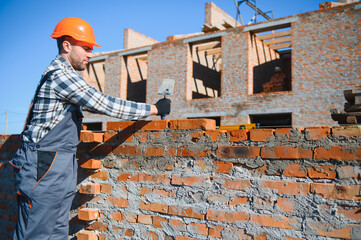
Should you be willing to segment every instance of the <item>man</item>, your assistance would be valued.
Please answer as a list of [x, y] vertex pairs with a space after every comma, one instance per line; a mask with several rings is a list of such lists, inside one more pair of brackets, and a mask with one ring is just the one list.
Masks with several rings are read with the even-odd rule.
[[82, 115], [82, 108], [122, 119], [141, 119], [151, 115], [164, 115], [170, 113], [170, 100], [163, 98], [154, 105], [143, 103], [131, 102], [105, 95], [90, 87], [83, 78], [78, 75], [76, 71], [81, 71], [85, 69], [92, 55], [93, 46], [100, 46], [96, 43], [92, 27], [84, 20], [73, 17], [62, 19], [57, 25], [51, 37], [57, 40], [59, 53], [45, 71], [36, 91], [24, 130], [22, 134], [22, 144], [10, 162], [15, 168], [15, 182], [18, 199], [18, 217], [13, 239], [56, 240], [68, 240], [69, 218], [69, 212], [76, 189], [77, 170], [76, 149], [79, 139]]

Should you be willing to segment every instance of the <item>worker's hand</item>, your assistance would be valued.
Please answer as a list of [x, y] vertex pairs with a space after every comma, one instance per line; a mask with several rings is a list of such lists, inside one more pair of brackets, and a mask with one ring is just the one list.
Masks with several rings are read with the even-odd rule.
[[158, 111], [157, 115], [168, 115], [170, 112], [171, 104], [171, 100], [167, 98], [163, 98], [158, 101], [157, 102], [155, 105]]

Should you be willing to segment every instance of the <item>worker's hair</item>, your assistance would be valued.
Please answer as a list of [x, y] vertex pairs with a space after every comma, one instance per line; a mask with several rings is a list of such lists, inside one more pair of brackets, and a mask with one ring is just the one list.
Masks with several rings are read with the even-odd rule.
[[57, 38], [57, 44], [59, 52], [60, 54], [63, 49], [63, 42], [66, 40], [70, 42], [72, 44], [74, 44], [74, 41], [72, 37], [66, 35], [64, 36], [63, 36], [59, 38]]

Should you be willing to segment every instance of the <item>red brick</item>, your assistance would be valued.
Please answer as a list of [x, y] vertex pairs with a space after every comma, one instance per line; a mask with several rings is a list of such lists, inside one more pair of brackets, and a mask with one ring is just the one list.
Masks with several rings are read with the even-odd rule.
[[195, 149], [195, 151], [193, 151], [187, 147], [182, 147], [178, 149], [178, 151], [177, 156], [184, 157], [205, 157], [208, 151], [204, 149]]
[[126, 229], [125, 234], [125, 235], [129, 237], [133, 237], [135, 232], [134, 231], [133, 229]]
[[106, 193], [111, 194], [112, 192], [112, 186], [109, 184], [100, 184], [100, 190], [102, 193]]
[[143, 156], [162, 156], [165, 154], [165, 150], [164, 152], [163, 147], [149, 147], [143, 154]]
[[311, 187], [310, 191], [312, 194], [316, 194], [321, 196], [325, 198], [335, 199], [346, 200], [353, 200], [357, 201], [361, 200], [360, 191], [360, 185], [340, 185], [325, 183], [311, 183]]
[[332, 130], [332, 135], [337, 136], [355, 137], [361, 137], [361, 130], [360, 126], [343, 126], [341, 127], [333, 127]]
[[265, 159], [299, 159], [312, 158], [313, 154], [313, 152], [311, 149], [307, 149], [299, 147], [283, 146], [277, 146], [275, 147], [263, 147], [261, 150], [261, 157]]
[[243, 141], [248, 140], [249, 132], [249, 130], [247, 129], [243, 129], [239, 130], [228, 130], [229, 137], [229, 141], [232, 142]]
[[361, 207], [346, 207], [340, 206], [342, 207], [338, 207], [338, 214], [342, 214], [343, 215], [349, 219], [355, 220], [356, 221], [360, 221], [361, 219]]
[[78, 210], [78, 218], [81, 220], [89, 221], [94, 220], [99, 218], [99, 211], [96, 209], [91, 209], [83, 208]]
[[205, 135], [211, 137], [211, 142], [219, 141], [222, 135], [223, 135], [228, 131], [222, 130], [207, 130], [206, 132], [205, 130]]
[[169, 210], [168, 213], [172, 215], [187, 217], [192, 218], [201, 219], [205, 219], [205, 215], [201, 213], [200, 214], [198, 210], [194, 210], [194, 208], [183, 208], [176, 206], [169, 206]]
[[280, 141], [290, 141], [291, 131], [294, 129], [290, 128], [278, 128], [276, 129], [275, 130], [275, 134], [276, 138]]
[[142, 143], [147, 141], [148, 137], [148, 133], [146, 132], [142, 132], [140, 133], [136, 132], [135, 134], [134, 132], [134, 136], [133, 134], [134, 138], [135, 138], [140, 142]]
[[110, 196], [107, 197], [109, 198], [107, 198], [110, 203], [115, 206], [122, 208], [126, 208], [129, 204], [128, 200], [123, 198], [114, 197]]
[[118, 221], [122, 221], [122, 216], [121, 212], [117, 212], [113, 213], [110, 213], [111, 216], [113, 220]]
[[135, 130], [135, 122], [129, 121], [118, 121], [116, 122], [107, 122], [107, 130], [110, 131], [112, 130], [117, 131], [127, 131], [134, 132]]
[[309, 193], [310, 185], [309, 183], [294, 182], [280, 181], [268, 181], [264, 180], [260, 187], [273, 189], [277, 191], [277, 192], [281, 194], [300, 195], [306, 196]]
[[238, 205], [242, 205], [247, 203], [248, 201], [248, 197], [241, 197], [235, 196], [229, 203], [230, 206]]
[[[329, 225], [318, 221], [316, 222], [312, 220], [308, 220], [306, 224], [310, 230], [306, 231], [306, 233], [319, 236], [331, 237], [332, 238], [351, 239], [351, 237], [352, 225], [349, 225], [343, 228], [332, 229], [331, 230]], [[323, 230], [326, 229], [328, 230]]]
[[168, 213], [168, 205], [155, 203], [149, 203], [142, 201], [140, 204], [139, 208], [143, 210], [151, 211], [156, 212], [164, 213]]
[[167, 120], [153, 120], [151, 121], [139, 121], [135, 122], [135, 131], [157, 131], [166, 129], [168, 126], [169, 121]]
[[157, 184], [169, 184], [170, 182], [169, 175], [167, 174], [149, 175], [145, 173], [139, 173], [139, 182], [151, 182]]
[[323, 166], [311, 167], [308, 172], [308, 176], [311, 178], [320, 179], [335, 179], [336, 177], [336, 167], [332, 165], [333, 166]]
[[179, 231], [186, 231], [186, 229], [187, 225], [182, 221], [174, 219], [170, 219], [169, 222], [169, 224], [176, 228], [178, 232]]
[[193, 129], [211, 130], [215, 130], [216, 128], [216, 124], [215, 120], [211, 119], [183, 119], [179, 120], [170, 120], [169, 124], [169, 128], [172, 129], [190, 129], [195, 130]]
[[348, 147], [335, 146], [331, 146], [330, 149], [326, 149], [322, 147], [317, 147], [315, 150], [315, 154], [314, 158], [316, 159], [333, 160], [354, 161], [353, 160], [357, 161], [361, 161], [361, 147], [356, 146]]
[[[225, 178], [224, 177], [224, 182], [222, 185], [223, 188], [228, 189], [234, 190], [238, 190], [242, 191], [247, 189], [247, 188], [251, 186], [251, 182], [249, 180], [237, 179], [233, 180]], [[213, 180], [216, 180], [221, 179], [223, 178], [214, 177]]]
[[224, 226], [215, 225], [211, 225], [209, 228], [209, 236], [212, 237], [217, 238], [221, 238], [222, 234], [221, 234], [224, 228]]
[[327, 138], [327, 136], [331, 134], [331, 127], [327, 126], [322, 126], [324, 127], [307, 127], [305, 130], [305, 136], [306, 140], [321, 140], [325, 138]]
[[77, 234], [77, 240], [98, 240], [98, 237], [96, 233], [94, 232], [83, 230]]
[[250, 221], [258, 223], [261, 226], [266, 227], [270, 227], [284, 229], [290, 229], [301, 230], [301, 224], [298, 220], [279, 215], [280, 216], [271, 215], [273, 216], [271, 216], [252, 214], [251, 217]]
[[227, 211], [215, 210], [208, 209], [207, 212], [206, 216], [206, 220], [210, 221], [214, 221], [225, 222], [234, 223], [238, 221], [245, 221], [249, 220], [249, 218], [248, 214], [240, 211], [234, 211], [236, 212], [231, 211]]
[[208, 176], [185, 176], [173, 175], [171, 180], [171, 184], [173, 185], [177, 185], [194, 186], [199, 186], [199, 187], [203, 186], [205, 182], [210, 180], [210, 177]]
[[107, 224], [106, 224], [102, 222], [92, 222], [91, 224], [86, 226], [85, 229], [88, 230], [106, 231], [108, 230], [108, 228]]
[[128, 146], [121, 145], [119, 146], [118, 146], [113, 149], [112, 148], [112, 153], [115, 154], [134, 155], [141, 155], [141, 150], [135, 146], [131, 146], [127, 145]]
[[80, 141], [85, 142], [103, 142], [103, 139], [104, 133], [100, 133], [88, 132], [82, 131], [80, 135]]
[[307, 177], [307, 171], [303, 170], [301, 165], [297, 163], [291, 163], [284, 171], [283, 175], [285, 176], [292, 177]]
[[136, 223], [137, 221], [137, 216], [138, 218], [137, 214], [128, 212], [124, 212], [122, 215], [122, 220], [129, 223]]
[[205, 235], [203, 236], [208, 236], [209, 229], [205, 223], [190, 223], [190, 226], [195, 227], [197, 230], [198, 234]]
[[337, 171], [338, 177], [340, 179], [361, 179], [361, 170], [360, 166], [339, 166], [336, 171]]
[[218, 147], [220, 148], [216, 151], [217, 156], [221, 158], [254, 158], [260, 155], [260, 148], [256, 147], [254, 147], [248, 146], [250, 147], [242, 146], [226, 146], [222, 147]]
[[100, 171], [96, 172], [89, 176], [92, 178], [103, 180], [107, 180], [108, 178], [108, 172], [106, 171]]
[[95, 194], [100, 193], [100, 184], [89, 183], [89, 184], [84, 185], [80, 185], [80, 187], [79, 192], [83, 194]]
[[121, 142], [131, 142], [134, 136], [132, 132], [125, 132], [127, 133], [119, 132], [105, 132], [104, 135], [104, 142], [111, 143], [115, 144]]
[[287, 198], [278, 198], [277, 201], [277, 206], [283, 210], [281, 211], [289, 212], [293, 212], [294, 210], [295, 201], [293, 199]]
[[276, 130], [272, 129], [251, 129], [250, 132], [250, 140], [253, 141], [267, 141], [271, 139], [272, 136], [273, 138], [274, 132]]
[[135, 174], [134, 176], [129, 173], [124, 173], [120, 174], [117, 178], [117, 181], [134, 181], [138, 182], [139, 180], [139, 174]]
[[216, 165], [216, 172], [221, 173], [229, 173], [229, 172], [233, 167], [233, 163], [231, 162], [218, 161], [214, 161], [213, 164], [215, 167]]
[[163, 228], [162, 224], [163, 226], [166, 221], [167, 224], [168, 220], [167, 219], [159, 216], [153, 216], [153, 226], [157, 228]]
[[81, 168], [90, 169], [100, 169], [102, 165], [101, 161], [97, 159], [89, 159], [87, 160], [83, 163], [81, 164]]
[[152, 224], [152, 215], [138, 215], [137, 222], [140, 223], [150, 225]]

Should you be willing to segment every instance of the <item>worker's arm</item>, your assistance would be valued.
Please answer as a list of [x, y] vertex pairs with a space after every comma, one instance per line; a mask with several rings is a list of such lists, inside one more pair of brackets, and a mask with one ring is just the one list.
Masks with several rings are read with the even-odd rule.
[[104, 94], [89, 86], [86, 81], [73, 71], [58, 71], [54, 79], [55, 85], [54, 89], [56, 92], [58, 97], [60, 98], [82, 106], [93, 111], [114, 117], [127, 120], [144, 118], [150, 115], [159, 115], [168, 109], [168, 115], [170, 110], [170, 102], [158, 102], [154, 105], [143, 103], [139, 103], [109, 96]]

